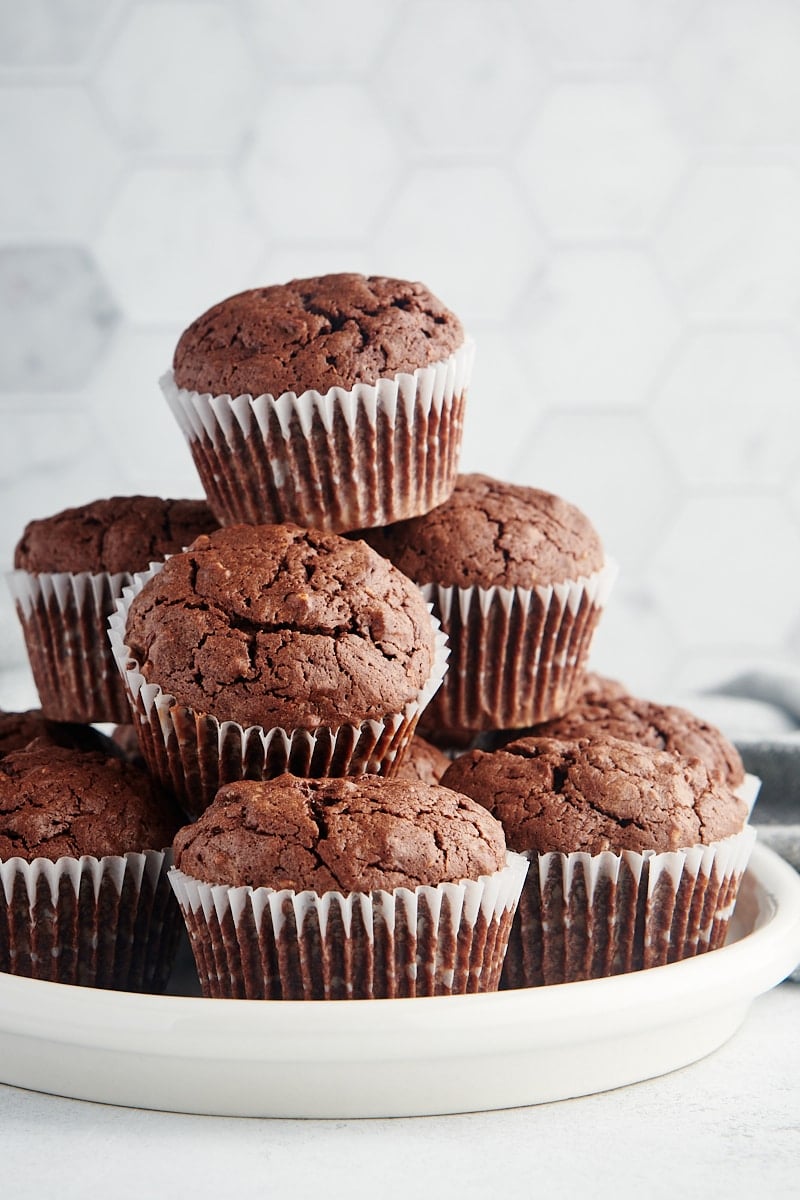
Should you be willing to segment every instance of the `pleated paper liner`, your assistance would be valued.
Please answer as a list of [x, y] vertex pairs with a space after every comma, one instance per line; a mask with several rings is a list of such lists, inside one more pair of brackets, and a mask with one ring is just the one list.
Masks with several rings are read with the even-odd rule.
[[331, 728], [322, 726], [314, 730], [246, 727], [231, 721], [224, 722], [179, 703], [157, 684], [146, 682], [124, 639], [128, 608], [146, 582], [164, 566], [154, 562], [149, 571], [136, 574], [131, 585], [126, 587], [108, 626], [113, 655], [124, 680], [137, 733], [148, 770], [175, 794], [179, 804], [190, 817], [197, 817], [207, 808], [222, 784], [242, 779], [269, 779], [285, 772], [307, 777], [358, 775], [368, 773], [390, 776], [403, 759], [421, 713], [441, 683], [447, 668], [447, 640], [434, 616], [430, 617], [435, 637], [435, 657], [431, 675], [421, 692], [398, 713], [388, 713], [383, 718]]
[[171, 854], [150, 850], [139, 853], [93, 857], [26, 860], [14, 857], [0, 862], [0, 970], [44, 981], [138, 992], [162, 992], [171, 970], [182, 926], [181, 915], [168, 882]]
[[333, 387], [325, 395], [311, 389], [301, 394], [213, 396], [177, 388], [171, 370], [160, 380], [163, 392], [187, 440], [211, 508], [221, 524], [291, 522], [336, 533], [385, 524], [426, 512], [442, 503], [454, 488], [458, 468], [467, 388], [475, 349], [470, 339], [445, 361], [347, 390]]
[[510, 938], [501, 988], [529, 987], [604, 977], [662, 965], [718, 948], [724, 941], [740, 883], [755, 840], [755, 831], [747, 825], [741, 833], [717, 842], [669, 852], [573, 853], [531, 854], [529, 871]]
[[426, 726], [457, 730], [476, 730], [526, 727], [560, 715], [570, 707], [582, 685], [584, 671], [594, 631], [617, 574], [616, 563], [609, 561], [595, 574], [559, 584], [532, 588], [465, 588], [426, 584], [421, 588], [448, 637], [450, 652], [448, 675], [426, 714]]
[[509, 853], [503, 870], [475, 880], [364, 893], [316, 892], [208, 885], [173, 868], [169, 876], [184, 915], [204, 995], [210, 997], [286, 1000], [361, 999], [446, 995], [497, 990], [509, 932], [527, 867], [524, 857]]
[[124, 723], [130, 719], [127, 695], [108, 642], [107, 623], [123, 588], [133, 577], [127, 573], [32, 573], [16, 569], [7, 576], [23, 631], [28, 655], [42, 710], [46, 717], [55, 721], [85, 723], [97, 722]]

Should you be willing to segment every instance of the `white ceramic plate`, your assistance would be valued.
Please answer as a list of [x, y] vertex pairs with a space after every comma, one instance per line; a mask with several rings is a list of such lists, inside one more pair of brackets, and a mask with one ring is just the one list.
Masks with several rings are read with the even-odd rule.
[[0, 974], [0, 1079], [6, 1083], [82, 1099], [192, 1113], [292, 1117], [337, 1117], [416, 1115], [473, 1111], [532, 1104], [591, 1093], [652, 1077], [693, 1062], [723, 1044], [743, 1022], [752, 999], [784, 978], [800, 959], [800, 877], [772, 851], [757, 844], [742, 887], [729, 943], [718, 951], [673, 965], [609, 979], [484, 995], [422, 999], [334, 1002], [282, 1002], [205, 1000], [197, 997], [136, 995], [51, 984]]

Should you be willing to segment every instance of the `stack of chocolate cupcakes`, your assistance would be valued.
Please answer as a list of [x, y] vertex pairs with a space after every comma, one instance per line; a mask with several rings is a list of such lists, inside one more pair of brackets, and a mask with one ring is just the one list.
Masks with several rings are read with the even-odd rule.
[[[735, 782], [701, 765], [696, 737], [666, 743], [614, 726], [552, 728], [552, 722], [577, 719], [588, 703], [586, 668], [590, 644], [616, 572], [587, 516], [551, 493], [457, 472], [473, 347], [456, 316], [419, 283], [337, 274], [247, 292], [216, 305], [185, 330], [161, 387], [187, 439], [207, 496], [209, 524], [176, 545], [152, 547], [144, 561], [82, 565], [67, 552], [56, 562], [26, 558], [31, 526], [19, 544], [14, 587], [44, 713], [63, 721], [123, 721], [119, 707], [92, 708], [92, 679], [117, 674], [148, 774], [194, 823], [177, 833], [171, 882], [184, 913], [205, 994], [265, 998], [342, 998], [453, 993], [496, 988], [528, 863], [530, 871], [503, 978], [510, 987], [637, 969], [712, 948], [722, 939], [752, 838]], [[88, 656], [101, 646], [111, 592], [116, 599], [103, 668]], [[41, 576], [89, 572], [88, 583], [48, 585]], [[420, 742], [417, 724], [445, 753]], [[93, 577], [124, 572], [111, 586]]]

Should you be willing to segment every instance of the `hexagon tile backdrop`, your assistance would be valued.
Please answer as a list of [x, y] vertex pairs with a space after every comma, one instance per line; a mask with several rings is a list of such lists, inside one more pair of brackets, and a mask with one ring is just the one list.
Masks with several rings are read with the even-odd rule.
[[[713, 684], [749, 666], [800, 661], [800, 4], [785, 0], [341, 0], [0, 0], [0, 420], [0, 555], [6, 568], [26, 520], [119, 491], [200, 496], [199, 481], [156, 382], [183, 327], [212, 302], [244, 287], [333, 270], [359, 270], [422, 279], [462, 316], [479, 352], [465, 433], [463, 467], [560, 492], [590, 513], [622, 571], [593, 653], [595, 666], [653, 697]], [[0, 682], [27, 671], [17, 622], [5, 589], [0, 600]]]

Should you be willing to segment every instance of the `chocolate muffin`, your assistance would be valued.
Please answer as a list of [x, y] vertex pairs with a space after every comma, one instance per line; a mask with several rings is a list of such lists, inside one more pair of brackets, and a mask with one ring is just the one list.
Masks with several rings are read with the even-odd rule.
[[99, 730], [87, 725], [49, 721], [38, 708], [19, 712], [0, 711], [0, 759], [10, 752], [22, 749], [35, 739], [45, 739], [58, 746], [78, 750], [96, 751], [108, 755], [115, 753], [112, 741]]
[[162, 379], [163, 390], [188, 441], [211, 506], [223, 524], [290, 521], [336, 532], [391, 521], [430, 509], [447, 497], [454, 486], [472, 349], [457, 318], [423, 284], [360, 274], [333, 274], [255, 289], [227, 298], [196, 319], [183, 333], [174, 352], [173, 370]]
[[9, 578], [44, 716], [55, 721], [83, 723], [98, 722], [124, 723], [130, 719], [126, 694], [109, 650], [106, 621], [133, 573], [185, 547], [193, 538], [218, 526], [204, 501], [160, 499], [156, 497], [130, 496], [100, 500], [28, 523], [15, 550], [15, 570]]
[[[210, 802], [219, 784], [240, 778], [264, 778], [288, 769], [303, 775], [391, 773], [413, 732], [416, 720], [444, 671], [443, 638], [437, 633], [421, 595], [405, 576], [364, 544], [287, 524], [270, 526], [234, 526], [200, 538], [183, 554], [175, 555], [145, 583], [112, 622], [115, 652], [142, 724], [138, 726], [146, 761], [154, 775], [173, 785], [186, 810], [195, 816]], [[159, 685], [158, 698], [144, 684]]]
[[593, 633], [613, 577], [613, 570], [605, 564], [600, 537], [580, 509], [550, 493], [474, 474], [459, 476], [452, 495], [432, 512], [382, 528], [362, 531], [359, 535], [422, 587], [450, 640], [451, 654], [447, 679], [427, 716], [426, 731], [438, 727], [460, 737], [467, 731], [524, 727], [566, 712], [579, 689]]
[[547, 737], [526, 737], [493, 752], [474, 750], [457, 759], [443, 776], [443, 785], [462, 791], [484, 805], [502, 822], [509, 847], [530, 857], [530, 868], [509, 948], [503, 986], [528, 986], [602, 976], [654, 966], [716, 948], [722, 943], [754, 835], [746, 826], [747, 807], [727, 786], [710, 778], [701, 762], [603, 735], [571, 741]]
[[541, 725], [530, 731], [533, 736], [569, 739], [607, 735], [688, 758], [697, 758], [704, 764], [711, 778], [735, 788], [742, 784], [746, 775], [739, 752], [717, 728], [683, 708], [660, 704], [629, 695], [609, 697], [599, 692], [584, 697], [577, 706], [558, 719]]
[[[364, 776], [357, 779], [304, 779], [287, 774], [268, 782], [243, 781], [225, 786], [197, 822], [178, 833], [174, 845], [176, 869], [170, 876], [184, 912], [205, 995], [281, 999], [365, 998], [492, 990], [497, 987], [505, 943], [525, 868], [519, 859], [508, 862], [502, 828], [480, 805], [443, 787]], [[248, 892], [234, 892], [225, 908], [219, 885]], [[213, 886], [216, 899], [210, 910], [201, 901]]]
[[55, 747], [48, 739], [37, 739], [22, 750], [9, 752], [0, 762], [0, 970], [55, 982], [134, 990], [160, 990], [164, 987], [174, 955], [181, 922], [166, 879], [165, 847], [169, 846], [182, 820], [172, 801], [156, 789], [147, 775], [122, 761], [94, 752]]

